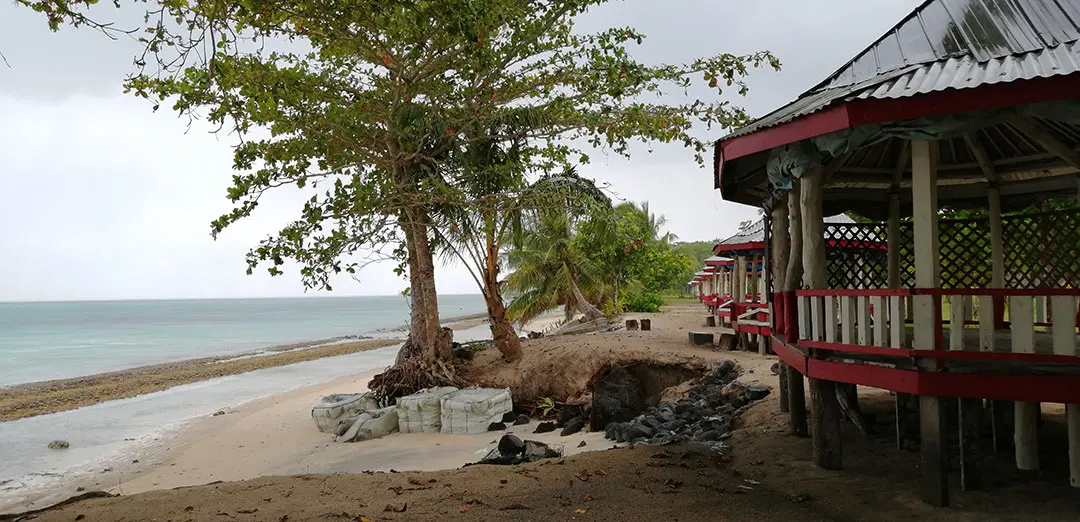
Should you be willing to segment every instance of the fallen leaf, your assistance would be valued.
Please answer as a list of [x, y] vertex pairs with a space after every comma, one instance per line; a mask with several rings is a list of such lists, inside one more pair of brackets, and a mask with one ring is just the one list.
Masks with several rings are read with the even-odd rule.
[[85, 519], [85, 515], [83, 514], [78, 514], [75, 518], [76, 521], [79, 521]]
[[607, 474], [605, 471], [601, 470], [598, 470], [594, 472], [594, 475], [599, 476], [607, 476]]
[[384, 508], [384, 512], [394, 512], [401, 513], [407, 511], [407, 503], [400, 505], [401, 507], [389, 504]]
[[356, 522], [372, 522], [372, 520], [365, 516], [359, 516], [356, 520]]
[[586, 510], [584, 509], [578, 509], [574, 511], [576, 512], [574, 513], [579, 514], [585, 514], [586, 512]]
[[586, 502], [590, 502], [595, 500], [595, 498], [590, 495], [586, 495], [583, 500]]
[[257, 512], [258, 510], [257, 508], [253, 508], [251, 509], [241, 509], [237, 511], [237, 513], [242, 514], [252, 514]]
[[459, 513], [463, 513], [463, 514], [468, 512], [470, 510], [467, 508], [460, 508], [459, 511]]
[[531, 508], [522, 504], [515, 503], [504, 507], [500, 508], [500, 510], [527, 510]]
[[279, 518], [279, 522], [286, 522], [289, 520], [289, 516], [286, 514], [284, 515], [283, 515]]
[[667, 479], [664, 483], [664, 485], [672, 489], [676, 489], [680, 487], [682, 484], [682, 482], [674, 479]]
[[745, 482], [752, 485], [760, 485], [760, 482], [750, 479], [745, 479]]

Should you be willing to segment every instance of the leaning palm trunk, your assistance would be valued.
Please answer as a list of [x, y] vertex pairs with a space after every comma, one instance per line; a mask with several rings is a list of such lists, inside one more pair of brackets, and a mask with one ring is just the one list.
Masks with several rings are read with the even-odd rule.
[[577, 308], [585, 315], [585, 319], [589, 321], [603, 319], [604, 317], [603, 313], [586, 299], [575, 281], [571, 281], [571, 287], [576, 303]]

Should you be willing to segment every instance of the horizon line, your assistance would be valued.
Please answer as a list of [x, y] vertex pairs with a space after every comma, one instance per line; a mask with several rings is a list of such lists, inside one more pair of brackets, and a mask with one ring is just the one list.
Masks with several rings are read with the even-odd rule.
[[[400, 294], [379, 294], [377, 295], [316, 295], [294, 296], [268, 296], [246, 297], [194, 297], [130, 298], [80, 299], [34, 300], [0, 300], [0, 305], [7, 304], [40, 304], [75, 303], [97, 303], [120, 302], [149, 301], [185, 301], [208, 300], [265, 300], [288, 299], [330, 299], [372, 297], [405, 297]], [[473, 294], [469, 293], [441, 293], [437, 295], [452, 296], [472, 296], [483, 297], [480, 293]]]

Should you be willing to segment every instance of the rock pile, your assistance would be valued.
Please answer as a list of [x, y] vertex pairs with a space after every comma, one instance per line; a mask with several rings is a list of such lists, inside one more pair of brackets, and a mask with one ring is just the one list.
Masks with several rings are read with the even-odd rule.
[[748, 386], [736, 381], [737, 372], [733, 361], [724, 361], [712, 372], [700, 380], [689, 392], [687, 396], [673, 403], [662, 403], [649, 409], [627, 422], [609, 422], [604, 429], [606, 438], [620, 442], [662, 445], [682, 443], [700, 443], [715, 453], [726, 453], [727, 448], [724, 442], [730, 436], [734, 418], [740, 409], [767, 396], [771, 390], [768, 386]]

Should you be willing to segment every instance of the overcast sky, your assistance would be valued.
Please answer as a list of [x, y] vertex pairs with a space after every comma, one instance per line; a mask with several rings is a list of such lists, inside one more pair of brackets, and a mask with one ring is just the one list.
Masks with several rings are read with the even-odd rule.
[[[305, 296], [296, 274], [272, 278], [264, 272], [245, 276], [244, 255], [248, 248], [296, 216], [296, 193], [276, 193], [253, 217], [229, 228], [216, 242], [209, 237], [209, 222], [231, 206], [224, 196], [232, 176], [230, 143], [164, 109], [154, 114], [148, 102], [122, 94], [121, 84], [137, 46], [130, 42], [109, 40], [98, 33], [67, 28], [58, 33], [49, 32], [42, 16], [0, 0], [0, 49], [8, 64], [0, 63], [0, 301], [165, 298]], [[785, 63], [782, 73], [755, 72], [748, 97], [736, 101], [758, 117], [797, 97], [864, 48], [918, 4], [920, 0], [618, 0], [587, 16], [586, 28], [632, 25], [649, 35], [635, 55], [649, 62], [686, 60], [718, 52], [742, 53], [769, 48]], [[675, 145], [625, 159], [596, 156], [582, 173], [611, 185], [619, 197], [634, 201], [649, 200], [653, 212], [666, 215], [669, 228], [684, 240], [710, 240], [732, 234], [740, 221], [755, 216], [755, 209], [722, 201], [712, 186], [711, 170], [696, 166], [690, 153]], [[357, 282], [345, 278], [336, 285], [335, 295], [380, 295], [397, 293], [407, 284], [385, 265], [369, 267]], [[447, 267], [437, 273], [438, 290], [448, 293], [478, 293], [474, 283], [460, 267]], [[102, 11], [113, 17], [115, 12], [103, 1]]]

